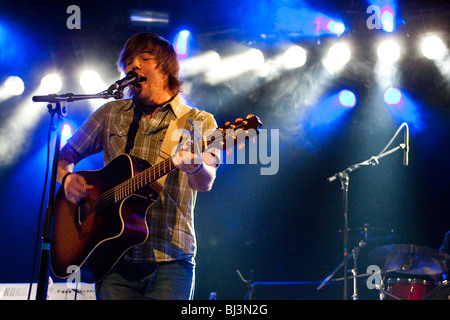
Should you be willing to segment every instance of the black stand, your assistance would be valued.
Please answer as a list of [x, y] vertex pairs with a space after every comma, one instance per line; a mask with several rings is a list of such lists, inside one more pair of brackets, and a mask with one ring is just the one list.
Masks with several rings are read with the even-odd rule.
[[267, 282], [265, 281], [253, 282], [252, 279], [248, 280], [244, 279], [240, 271], [236, 269], [236, 271], [243, 282], [247, 285], [247, 290], [248, 290], [243, 300], [253, 300], [254, 298], [254, 287], [258, 285], [306, 285], [317, 284], [317, 282], [305, 281], [283, 281]]
[[[342, 171], [335, 174], [327, 179], [330, 183], [338, 178], [341, 182], [341, 188], [343, 191], [343, 209], [344, 217], [343, 240], [343, 253], [344, 259], [343, 263], [344, 269], [344, 285], [343, 300], [347, 300], [348, 294], [347, 295], [348, 270], [347, 266], [348, 254], [348, 233], [349, 229], [348, 222], [348, 202], [349, 180], [349, 174], [362, 166], [366, 166], [370, 165], [374, 166], [379, 164], [379, 159], [397, 151], [400, 149], [408, 151], [409, 148], [408, 127], [406, 123], [402, 123], [390, 141], [386, 146], [377, 156], [373, 156], [369, 159], [360, 163], [355, 164]], [[406, 127], [405, 132], [405, 142], [387, 152], [386, 150], [390, 145], [403, 127]], [[408, 162], [404, 160], [406, 166]]]
[[[47, 300], [48, 280], [48, 270], [50, 254], [50, 245], [51, 241], [50, 237], [51, 221], [53, 214], [54, 199], [56, 187], [56, 181], [59, 157], [59, 153], [61, 140], [61, 125], [62, 121], [67, 114], [67, 102], [71, 102], [81, 100], [101, 98], [106, 99], [112, 98], [119, 99], [123, 97], [123, 93], [119, 91], [113, 93], [110, 86], [110, 89], [98, 94], [92, 95], [75, 95], [71, 93], [60, 95], [35, 96], [31, 99], [35, 102], [49, 102], [49, 111], [52, 117], [56, 116], [56, 140], [52, 168], [52, 172], [50, 184], [49, 199], [44, 219], [42, 235], [42, 243], [39, 270], [36, 296], [36, 300]], [[52, 103], [54, 103], [55, 107], [52, 107]]]

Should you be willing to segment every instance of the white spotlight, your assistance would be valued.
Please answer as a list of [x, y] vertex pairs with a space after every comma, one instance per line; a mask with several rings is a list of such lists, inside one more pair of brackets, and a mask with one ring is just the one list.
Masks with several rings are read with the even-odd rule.
[[5, 87], [6, 94], [13, 96], [20, 95], [23, 93], [25, 88], [23, 80], [19, 77], [15, 76], [11, 76], [9, 77], [8, 77], [4, 84], [4, 89]]
[[299, 46], [291, 46], [291, 47], [287, 49], [283, 55], [283, 63], [286, 69], [293, 69], [298, 68], [304, 65], [306, 61], [307, 57], [306, 50]]
[[351, 50], [346, 44], [342, 43], [337, 43], [331, 46], [326, 57], [323, 61], [324, 66], [330, 74], [333, 74], [340, 70], [347, 64], [350, 59], [351, 55]]
[[211, 71], [206, 73], [205, 77], [207, 82], [211, 84], [217, 84], [221, 82], [226, 81], [239, 76], [243, 74], [248, 71], [257, 70], [263, 67], [265, 61], [263, 53], [257, 49], [251, 48], [242, 53], [221, 59], [221, 63], [217, 69]]
[[243, 68], [247, 67], [250, 70], [254, 70], [259, 68], [263, 65], [265, 60], [263, 54], [260, 50], [252, 48], [241, 56], [240, 62], [240, 66]]
[[447, 53], [448, 53], [448, 49], [440, 38], [436, 36], [429, 36], [425, 38], [424, 38], [421, 45], [421, 50], [424, 56], [429, 59], [435, 60], [444, 58]]
[[399, 59], [400, 55], [400, 49], [398, 45], [395, 41], [391, 40], [385, 40], [378, 46], [377, 53], [379, 59], [382, 63], [387, 64], [391, 64], [395, 62]]
[[57, 74], [49, 74], [45, 76], [44, 76], [41, 81], [41, 85], [40, 92], [42, 93], [46, 93], [53, 94], [57, 93], [61, 90], [62, 86], [62, 82], [60, 78]]
[[80, 84], [85, 92], [90, 93], [96, 93], [105, 90], [106, 85], [105, 84], [102, 80], [99, 74], [95, 71], [91, 70], [87, 70], [82, 73], [80, 77]]
[[185, 59], [180, 62], [180, 77], [188, 77], [211, 71], [220, 66], [221, 60], [220, 56], [217, 52], [213, 51], [209, 51], [197, 56]]

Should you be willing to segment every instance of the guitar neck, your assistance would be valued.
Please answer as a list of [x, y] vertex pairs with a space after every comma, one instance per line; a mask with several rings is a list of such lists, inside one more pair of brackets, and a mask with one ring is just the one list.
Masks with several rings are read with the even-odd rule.
[[[249, 114], [245, 120], [237, 119], [232, 125], [228, 122], [223, 126], [216, 129], [212, 134], [207, 137], [203, 137], [198, 140], [193, 139], [194, 142], [191, 146], [191, 153], [198, 154], [203, 153], [206, 149], [213, 148], [217, 148], [221, 150], [228, 148], [234, 145], [258, 134], [261, 123], [258, 117]], [[130, 179], [115, 187], [115, 197], [116, 201], [121, 200], [149, 184], [159, 179], [176, 168], [172, 161], [171, 156], [153, 166], [148, 168]]]
[[[172, 171], [176, 168], [173, 162], [171, 157], [169, 157], [153, 166], [152, 166], [141, 172], [132, 178], [124, 182], [116, 187], [115, 193], [115, 197], [116, 201], [123, 199], [147, 185], [159, 179]], [[202, 139], [201, 147], [194, 143], [191, 147], [191, 152], [203, 152], [208, 144]], [[198, 148], [198, 150], [194, 149]]]
[[132, 178], [122, 183], [115, 187], [115, 200], [119, 201], [127, 197], [133, 193], [139, 190], [145, 186], [157, 180], [172, 171], [176, 168], [173, 163], [171, 158], [168, 158], [151, 167], [150, 167], [143, 171], [138, 174]]

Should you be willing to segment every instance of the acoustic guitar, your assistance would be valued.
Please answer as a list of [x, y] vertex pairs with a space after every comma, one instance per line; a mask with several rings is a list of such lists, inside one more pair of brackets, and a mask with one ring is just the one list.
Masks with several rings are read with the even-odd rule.
[[[63, 187], [58, 190], [55, 199], [50, 252], [51, 256], [51, 267], [54, 274], [60, 278], [67, 278], [78, 271], [80, 281], [91, 283], [99, 281], [106, 276], [125, 252], [132, 247], [145, 242], [149, 234], [149, 230], [146, 219], [146, 211], [158, 198], [161, 188], [156, 181], [176, 168], [170, 157], [152, 166], [144, 160], [125, 154], [121, 154], [102, 169], [94, 171], [77, 171], [93, 188], [88, 197], [84, 198], [76, 205], [66, 199]], [[204, 137], [192, 145], [191, 151], [195, 152], [194, 148], [203, 152], [210, 148], [227, 149], [259, 134], [261, 123], [257, 116], [250, 115], [244, 120], [239, 118], [232, 124], [227, 122], [224, 126], [218, 128], [209, 137]]]

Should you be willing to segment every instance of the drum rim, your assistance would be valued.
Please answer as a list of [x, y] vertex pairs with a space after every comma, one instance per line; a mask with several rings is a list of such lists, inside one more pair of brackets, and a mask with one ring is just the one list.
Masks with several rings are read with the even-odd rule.
[[403, 284], [421, 284], [426, 285], [430, 284], [438, 286], [438, 283], [432, 280], [423, 279], [417, 278], [402, 278], [398, 277], [396, 278], [388, 278], [387, 277], [386, 282], [388, 285], [393, 284], [398, 284], [396, 283]]
[[[437, 292], [439, 292], [444, 289], [446, 288], [450, 288], [450, 284], [442, 284], [442, 283], [428, 293], [424, 298], [424, 300], [429, 300], [430, 297]], [[449, 295], [450, 297], [450, 293], [449, 291]]]

